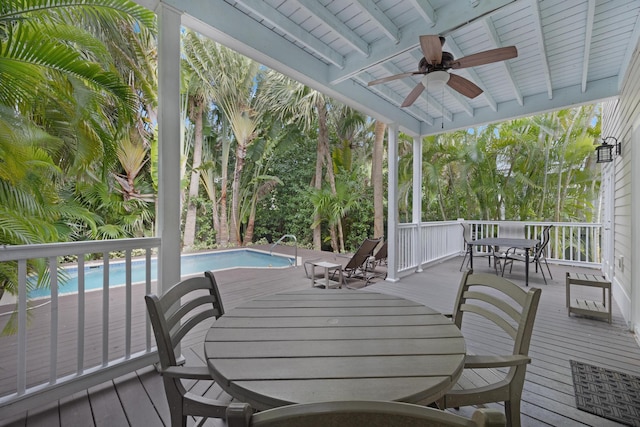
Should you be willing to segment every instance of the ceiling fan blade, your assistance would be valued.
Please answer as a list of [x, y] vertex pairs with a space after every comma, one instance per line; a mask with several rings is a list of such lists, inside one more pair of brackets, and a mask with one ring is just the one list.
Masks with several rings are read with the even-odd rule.
[[515, 46], [510, 46], [508, 47], [499, 48], [477, 53], [457, 59], [451, 63], [451, 68], [456, 69], [472, 67], [496, 62], [514, 58], [518, 56], [517, 50]]
[[465, 96], [472, 99], [480, 95], [483, 91], [482, 89], [469, 80], [456, 74], [450, 73], [450, 77], [447, 83], [448, 86]]
[[425, 59], [429, 65], [436, 65], [441, 63], [442, 59], [442, 47], [444, 38], [437, 35], [423, 35], [419, 37], [421, 49]]
[[415, 101], [421, 94], [425, 88], [422, 84], [423, 83], [418, 83], [405, 99], [402, 104], [401, 107], [407, 107], [413, 104]]
[[400, 79], [414, 75], [419, 74], [426, 74], [423, 72], [418, 72], [411, 72], [403, 73], [386, 77], [374, 80], [368, 82], [368, 86], [370, 86], [388, 82], [395, 80]]

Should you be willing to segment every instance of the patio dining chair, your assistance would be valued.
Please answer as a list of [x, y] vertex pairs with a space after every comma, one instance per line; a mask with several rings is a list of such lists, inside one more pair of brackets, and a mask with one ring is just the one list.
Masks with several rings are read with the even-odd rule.
[[[545, 252], [550, 240], [550, 230], [554, 225], [546, 225], [543, 229], [538, 239], [540, 242], [529, 257], [529, 262], [535, 264], [536, 273], [540, 268], [545, 284], [547, 284], [546, 277], [542, 265], [542, 260], [545, 263], [550, 279], [552, 279], [551, 272], [546, 259]], [[502, 277], [507, 265], [509, 265], [509, 273], [511, 274], [513, 266], [513, 262], [516, 261], [526, 262], [527, 260], [526, 255], [515, 248], [510, 248], [504, 255], [502, 267]]]
[[528, 354], [533, 327], [541, 292], [538, 288], [524, 289], [503, 277], [468, 271], [463, 274], [452, 317], [454, 322], [467, 336], [480, 328], [483, 333], [491, 334], [505, 342], [505, 349], [510, 347], [511, 351], [507, 354], [500, 353], [487, 355], [467, 355], [462, 376], [452, 390], [435, 403], [441, 409], [498, 402], [504, 402], [507, 425], [513, 427], [520, 427], [520, 403], [527, 365], [531, 360]]
[[382, 401], [337, 401], [290, 405], [255, 413], [247, 403], [235, 403], [230, 405], [227, 411], [227, 427], [315, 427], [338, 426], [361, 427], [414, 427], [437, 426], [494, 427], [505, 426], [505, 417], [501, 412], [494, 409], [479, 409], [475, 411], [470, 419], [450, 413], [432, 408], [406, 403]]
[[159, 370], [162, 376], [170, 411], [171, 427], [186, 426], [188, 415], [202, 417], [224, 418], [230, 397], [226, 401], [210, 399], [189, 391], [182, 380], [202, 380], [213, 381], [206, 366], [182, 366], [180, 355], [176, 353], [176, 348], [187, 333], [207, 319], [218, 318], [225, 313], [213, 272], [205, 272], [204, 276], [190, 278], [182, 281], [172, 287], [161, 297], [151, 294], [145, 296], [145, 301], [157, 344], [159, 360]]
[[[474, 246], [470, 244], [472, 240], [471, 236], [471, 232], [470, 225], [465, 223], [461, 222], [463, 241], [464, 239], [465, 253], [459, 271], [462, 271], [466, 261], [467, 266], [469, 265], [471, 256], [475, 258], [480, 257], [488, 257], [489, 267], [491, 266], [491, 258], [493, 255], [493, 247], [488, 247], [488, 252], [480, 252], [476, 251]], [[496, 268], [496, 275], [497, 273], [497, 266]]]

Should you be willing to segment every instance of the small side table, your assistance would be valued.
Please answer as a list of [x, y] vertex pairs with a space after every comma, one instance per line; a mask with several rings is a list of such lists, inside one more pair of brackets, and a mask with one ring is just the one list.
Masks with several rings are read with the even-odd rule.
[[[328, 262], [324, 261], [312, 261], [308, 263], [311, 264], [311, 283], [312, 287], [316, 287], [323, 286], [327, 289], [332, 288], [342, 288], [343, 278], [342, 265]], [[317, 267], [324, 268], [324, 278], [315, 278], [315, 268]], [[339, 275], [339, 280], [333, 280], [329, 278], [329, 274], [333, 271], [337, 271]]]
[[[612, 320], [612, 299], [611, 282], [607, 280], [604, 276], [578, 273], [572, 273], [566, 272], [566, 305], [569, 317], [573, 313], [602, 318], [607, 319], [611, 325]], [[602, 288], [602, 302], [578, 299], [572, 299], [570, 295], [572, 285], [584, 286]], [[606, 295], [608, 292], [608, 299]]]

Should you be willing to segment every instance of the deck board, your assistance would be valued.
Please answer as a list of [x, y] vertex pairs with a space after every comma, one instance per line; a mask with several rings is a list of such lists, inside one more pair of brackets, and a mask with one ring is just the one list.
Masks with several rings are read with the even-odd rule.
[[[613, 306], [613, 323], [578, 315], [568, 316], [565, 306], [565, 271], [593, 273], [590, 269], [551, 265], [554, 278], [545, 285], [541, 275], [532, 270], [530, 274], [530, 286], [542, 288], [542, 294], [532, 338], [530, 353], [532, 358], [523, 392], [522, 426], [621, 426], [621, 424], [576, 409], [569, 360], [575, 359], [636, 375], [640, 370], [640, 347], [628, 329], [615, 302]], [[113, 426], [138, 426], [145, 417], [148, 425], [168, 425], [169, 413], [161, 378], [151, 366], [50, 404], [45, 410], [34, 411], [4, 420], [0, 413], [0, 426], [62, 425]], [[462, 273], [458, 271], [462, 258], [455, 258], [425, 269], [424, 273], [411, 275], [393, 283], [378, 280], [365, 289], [414, 300], [444, 313], [451, 313]], [[303, 267], [292, 270], [230, 270], [215, 273], [226, 310], [256, 297], [289, 290], [311, 288], [310, 280], [305, 277]], [[507, 341], [480, 324], [463, 328], [470, 352], [479, 353], [495, 350], [509, 351]], [[204, 335], [209, 325], [202, 325], [185, 338], [183, 349], [189, 363], [202, 363]], [[216, 384], [192, 384], [195, 390], [213, 398], [231, 399]], [[85, 348], [97, 347], [100, 353], [100, 341], [91, 338], [91, 333], [102, 331], [99, 322], [88, 319]], [[77, 303], [60, 298], [61, 311], [66, 311], [65, 321], [72, 323], [77, 315]], [[304, 259], [321, 258], [347, 263], [348, 259], [299, 249], [299, 253]], [[0, 374], [0, 390], [9, 381], [16, 381], [9, 361], [4, 372]], [[597, 299], [601, 294], [600, 289], [586, 289], [575, 294], [578, 299]], [[48, 351], [48, 330], [31, 332], [40, 346]], [[75, 350], [59, 355], [70, 369], [75, 368]], [[512, 275], [504, 275], [524, 287], [524, 273], [514, 268]], [[48, 372], [48, 358], [44, 355], [34, 361], [29, 366], [42, 362], [38, 371]], [[123, 310], [114, 291], [110, 311]], [[220, 420], [208, 420], [202, 425], [220, 427], [225, 424]], [[493, 273], [493, 269], [479, 262], [476, 270]], [[0, 345], [0, 361], [12, 351]], [[65, 344], [75, 342], [75, 331], [70, 338], [60, 337]], [[113, 336], [110, 342], [122, 345], [122, 336]], [[472, 408], [462, 408], [458, 413], [469, 416]], [[99, 318], [102, 308], [98, 304], [95, 317]], [[88, 306], [95, 303], [93, 297], [87, 297]], [[490, 404], [486, 406], [503, 409], [501, 404]], [[124, 328], [123, 322], [112, 320], [119, 327]], [[187, 425], [197, 425], [191, 418]], [[142, 301], [134, 303], [144, 309]], [[145, 338], [137, 335], [134, 340]]]

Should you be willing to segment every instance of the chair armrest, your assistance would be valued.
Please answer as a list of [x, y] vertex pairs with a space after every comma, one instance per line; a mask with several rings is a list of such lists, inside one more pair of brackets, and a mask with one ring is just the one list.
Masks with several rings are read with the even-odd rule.
[[477, 368], [490, 368], [503, 367], [516, 366], [530, 363], [531, 361], [530, 357], [522, 355], [511, 355], [501, 356], [467, 355], [465, 359], [465, 363], [464, 367], [472, 369]]
[[175, 378], [187, 379], [202, 380], [212, 380], [212, 378], [207, 367], [205, 366], [199, 366], [195, 367], [170, 367], [160, 372], [162, 375], [166, 375]]

